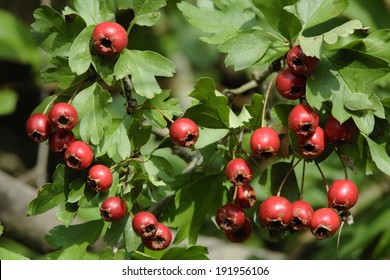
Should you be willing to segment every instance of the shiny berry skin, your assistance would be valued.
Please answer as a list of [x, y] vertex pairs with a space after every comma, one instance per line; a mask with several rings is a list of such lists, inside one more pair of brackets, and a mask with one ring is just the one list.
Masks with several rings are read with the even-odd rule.
[[135, 233], [140, 236], [143, 237], [147, 237], [152, 235], [156, 233], [158, 225], [158, 223], [157, 219], [152, 213], [145, 211], [141, 211], [134, 215], [132, 222], [132, 227]]
[[245, 220], [245, 215], [242, 209], [238, 206], [234, 204], [230, 203], [222, 206], [217, 210], [215, 218], [217, 224], [223, 231], [227, 232], [231, 232], [235, 231], [239, 229], [244, 226]]
[[119, 53], [123, 51], [127, 47], [128, 41], [128, 37], [125, 29], [119, 24], [115, 22], [104, 22], [97, 25], [96, 26], [93, 31], [92, 36], [93, 45], [98, 52], [103, 55], [114, 55]]
[[249, 208], [253, 207], [256, 202], [257, 199], [255, 190], [250, 185], [246, 184], [245, 184], [241, 186], [236, 186], [237, 190], [236, 191], [236, 196], [234, 202], [236, 204], [242, 208]]
[[52, 130], [48, 116], [42, 113], [34, 113], [27, 119], [26, 124], [26, 132], [30, 139], [31, 139], [35, 142], [39, 143], [43, 142], [49, 138], [51, 134], [51, 128]]
[[250, 146], [253, 154], [257, 157], [261, 159], [267, 159], [272, 157], [276, 155], [280, 147], [280, 140], [278, 135], [273, 128], [266, 127], [262, 127], [255, 130], [252, 134], [250, 140]]
[[93, 160], [93, 152], [89, 145], [83, 141], [77, 140], [70, 144], [70, 145], [66, 150], [64, 156], [66, 163], [67, 166], [75, 170], [82, 170], [88, 168], [91, 164]]
[[341, 145], [349, 142], [354, 136], [356, 134], [357, 128], [353, 120], [354, 119], [349, 119], [345, 122], [341, 123], [336, 119], [332, 116], [330, 116], [327, 121], [325, 127], [325, 132], [326, 136], [329, 141], [330, 142], [336, 145]]
[[70, 130], [76, 126], [78, 122], [78, 114], [76, 110], [71, 104], [63, 102], [61, 102], [53, 105], [53, 106], [50, 110], [48, 116], [52, 127], [58, 130]]
[[288, 227], [292, 219], [292, 206], [289, 200], [283, 197], [277, 196], [270, 196], [265, 200], [261, 203], [258, 209], [258, 217], [261, 223], [266, 229], [271, 230], [280, 230], [284, 229]]
[[350, 180], [344, 179], [340, 179], [333, 182], [329, 188], [328, 195], [328, 206], [337, 210], [342, 211], [348, 210], [356, 204], [358, 200], [359, 192], [357, 186]]
[[226, 178], [235, 185], [243, 185], [247, 183], [252, 179], [253, 175], [252, 169], [251, 168], [245, 160], [241, 158], [236, 158], [229, 161], [226, 166], [225, 171]]
[[310, 223], [314, 213], [314, 211], [311, 205], [307, 202], [303, 200], [297, 200], [299, 201], [294, 201], [292, 204], [292, 219], [290, 225], [290, 226], [293, 230], [298, 231], [303, 230], [309, 228]]
[[88, 173], [88, 177], [86, 183], [86, 185], [96, 192], [104, 192], [108, 190], [112, 185], [113, 181], [113, 176], [111, 171], [107, 166], [100, 164], [96, 164], [89, 169]]
[[289, 68], [293, 73], [301, 75], [305, 75], [311, 73], [316, 67], [319, 61], [319, 59], [315, 57], [311, 57], [304, 54], [300, 46], [301, 45], [296, 45], [287, 53], [286, 60], [287, 64]]
[[299, 152], [304, 158], [309, 159], [313, 159], [320, 155], [324, 151], [326, 143], [326, 141], [324, 131], [320, 126], [317, 126], [317, 127], [313, 133], [306, 136], [300, 136], [298, 140], [298, 148]]
[[339, 216], [333, 209], [329, 208], [320, 208], [314, 212], [312, 219], [310, 223], [310, 229], [312, 233], [318, 240], [322, 240], [328, 238], [332, 236], [336, 233], [340, 226], [340, 220]]
[[75, 141], [75, 137], [72, 131], [68, 130], [55, 130], [51, 135], [49, 139], [49, 146], [51, 150], [57, 153], [64, 153], [65, 151], [69, 146], [69, 145]]
[[170, 229], [162, 223], [158, 223], [157, 229], [155, 233], [152, 235], [145, 237], [141, 237], [142, 243], [143, 241], [144, 246], [152, 250], [162, 250], [168, 248], [171, 243], [172, 239], [172, 235]]
[[190, 147], [194, 145], [198, 139], [199, 135], [199, 130], [197, 124], [190, 119], [186, 118], [180, 118], [175, 121], [170, 127], [169, 131], [170, 137], [174, 144], [185, 147]]
[[251, 221], [248, 217], [245, 217], [245, 222], [243, 226], [239, 229], [233, 232], [225, 232], [225, 234], [226, 238], [232, 242], [237, 243], [241, 243], [248, 239], [250, 236], [253, 230], [253, 225]]
[[285, 69], [280, 71], [277, 76], [275, 82], [276, 88], [280, 95], [285, 98], [291, 100], [295, 100], [304, 96], [306, 92], [306, 77], [292, 73], [289, 69]]
[[117, 197], [109, 197], [105, 200], [104, 200], [100, 207], [100, 212], [101, 216], [104, 220], [105, 221], [109, 222], [111, 221], [115, 221], [119, 220], [125, 216], [126, 212], [126, 205], [124, 201], [121, 198]]
[[316, 110], [308, 105], [304, 104], [298, 104], [290, 111], [288, 120], [288, 124], [290, 128], [295, 134], [305, 136], [310, 134], [314, 132], [319, 123], [319, 116]]

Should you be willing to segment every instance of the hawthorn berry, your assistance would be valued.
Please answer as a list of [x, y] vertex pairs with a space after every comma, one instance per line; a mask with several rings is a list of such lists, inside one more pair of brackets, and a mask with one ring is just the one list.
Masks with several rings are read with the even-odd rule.
[[117, 197], [113, 196], [115, 197], [109, 197], [103, 201], [103, 202], [100, 207], [100, 213], [102, 218], [107, 222], [120, 220], [121, 218], [125, 216], [126, 212], [126, 204], [121, 198]]
[[251, 167], [248, 164], [244, 159], [240, 158], [236, 158], [229, 161], [226, 166], [225, 171], [226, 178], [235, 185], [242, 185], [247, 183], [252, 179], [253, 175]]
[[103, 22], [97, 25], [94, 29], [92, 35], [93, 44], [95, 48], [100, 54], [107, 55], [114, 55], [119, 53], [123, 51], [127, 47], [128, 41], [128, 37], [125, 29], [119, 24], [115, 22], [107, 21], [109, 22]]
[[299, 135], [306, 136], [314, 132], [319, 123], [319, 116], [316, 110], [308, 105], [304, 104], [298, 104], [290, 111], [288, 120], [288, 124], [290, 128], [295, 134]]
[[76, 110], [71, 104], [64, 102], [60, 102], [53, 105], [48, 114], [50, 122], [53, 127], [54, 128], [58, 130], [70, 130], [76, 126], [78, 122], [78, 114]]
[[165, 225], [161, 223], [158, 223], [156, 232], [152, 235], [147, 236], [145, 237], [141, 237], [142, 243], [143, 241], [144, 246], [152, 250], [162, 250], [167, 248], [170, 244], [172, 240], [172, 234], [169, 228]]
[[267, 159], [272, 157], [276, 155], [280, 147], [280, 141], [279, 136], [273, 128], [267, 127], [262, 127], [255, 130], [252, 134], [250, 140], [250, 145], [252, 153], [257, 157], [261, 159]]
[[310, 229], [312, 233], [318, 240], [322, 240], [328, 238], [332, 236], [336, 233], [340, 226], [340, 220], [339, 216], [333, 209], [329, 208], [320, 208], [314, 212], [312, 219], [310, 223]]
[[306, 92], [306, 77], [304, 76], [295, 74], [290, 71], [287, 67], [278, 73], [275, 82], [276, 88], [279, 94], [283, 97], [290, 100], [295, 100], [304, 96]]
[[70, 144], [68, 148], [66, 150], [64, 156], [66, 163], [67, 166], [75, 170], [82, 170], [88, 168], [91, 164], [93, 160], [93, 152], [90, 146], [86, 143], [82, 141], [78, 140]]
[[328, 203], [329, 207], [334, 208], [340, 211], [348, 210], [354, 206], [357, 202], [359, 194], [358, 188], [353, 181], [346, 179], [340, 179], [334, 181], [329, 188], [328, 195]]
[[299, 231], [304, 229], [309, 228], [310, 223], [314, 213], [313, 207], [307, 202], [303, 200], [297, 200], [299, 201], [294, 201], [292, 204], [292, 219], [290, 225], [291, 228], [295, 231]]
[[354, 122], [351, 118], [346, 121], [342, 123], [341, 123], [336, 119], [332, 116], [330, 116], [327, 121], [325, 127], [325, 133], [327, 138], [330, 142], [335, 144], [337, 145], [341, 145], [346, 143], [350, 141], [356, 133], [357, 128]]
[[51, 133], [51, 127], [49, 119], [47, 115], [42, 113], [34, 113], [27, 119], [26, 124], [26, 132], [30, 139], [31, 139], [35, 142], [40, 143], [46, 140], [50, 137]]
[[169, 131], [170, 137], [174, 144], [178, 145], [179, 146], [190, 147], [194, 145], [198, 139], [199, 135], [199, 131], [198, 127], [196, 123], [190, 119], [186, 118], [181, 118], [174, 121], [174, 122], [170, 127]]
[[256, 202], [256, 193], [252, 186], [248, 185], [249, 184], [245, 184], [241, 186], [236, 186], [236, 196], [234, 202], [236, 204], [242, 208], [249, 208], [253, 207]]
[[57, 153], [64, 153], [65, 151], [69, 146], [69, 145], [75, 141], [75, 137], [72, 131], [70, 130], [55, 130], [51, 135], [49, 139], [49, 146], [51, 150]]
[[245, 220], [245, 215], [242, 209], [237, 205], [230, 203], [229, 203], [222, 206], [217, 210], [215, 218], [217, 224], [223, 231], [227, 232], [231, 232], [235, 231], [239, 229], [244, 226]]
[[261, 203], [258, 209], [258, 217], [262, 225], [268, 230], [280, 230], [284, 229], [288, 227], [292, 219], [292, 206], [289, 200], [283, 197], [279, 196], [270, 196], [265, 200]]
[[316, 67], [319, 61], [319, 59], [315, 57], [308, 56], [305, 54], [303, 52], [300, 45], [297, 45], [290, 49], [291, 50], [287, 53], [286, 60], [287, 64], [289, 68], [293, 73], [301, 75], [305, 75], [311, 73]]
[[147, 237], [152, 235], [156, 233], [158, 227], [158, 223], [157, 219], [152, 213], [145, 211], [141, 211], [134, 215], [132, 222], [132, 227], [135, 233], [140, 236], [143, 237]]
[[96, 164], [89, 169], [88, 173], [88, 177], [86, 183], [86, 185], [96, 192], [104, 192], [108, 190], [111, 186], [113, 182], [113, 176], [111, 170], [107, 166], [100, 164]]
[[232, 242], [236, 243], [240, 243], [243, 242], [248, 239], [251, 234], [253, 230], [253, 225], [251, 221], [248, 217], [245, 217], [245, 221], [243, 226], [239, 229], [235, 231], [231, 232], [225, 232], [225, 234], [226, 238]]
[[309, 159], [313, 159], [320, 155], [324, 150], [325, 149], [326, 141], [324, 133], [324, 130], [319, 126], [317, 126], [313, 133], [305, 136], [300, 136], [298, 140], [298, 149], [300, 154], [305, 158]]

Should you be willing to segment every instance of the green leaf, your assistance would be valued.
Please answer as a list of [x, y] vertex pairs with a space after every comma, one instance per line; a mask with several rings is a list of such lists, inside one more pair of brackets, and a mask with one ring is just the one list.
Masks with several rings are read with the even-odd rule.
[[190, 118], [200, 126], [211, 128], [230, 128], [230, 109], [228, 105], [227, 97], [222, 95], [216, 91], [214, 83], [211, 79], [207, 78], [202, 78], [198, 80], [194, 90], [189, 96], [198, 100], [199, 104], [192, 106], [185, 111], [184, 117]]
[[0, 10], [0, 59], [5, 60], [12, 61], [25, 64], [30, 64], [34, 66], [34, 67], [38, 65], [40, 58], [38, 50], [32, 39], [31, 33], [26, 26], [22, 24], [22, 20], [17, 18], [16, 16], [9, 12], [4, 10]]
[[0, 116], [8, 115], [13, 113], [15, 111], [17, 103], [19, 97], [18, 93], [11, 89], [0, 89]]
[[[169, 182], [174, 181], [173, 172], [174, 174], [173, 169], [171, 164], [166, 158], [152, 155], [144, 164], [145, 171], [146, 173], [149, 177], [151, 181], [152, 182], [153, 182], [157, 185], [165, 185], [164, 181], [165, 182]], [[163, 181], [164, 182], [159, 182], [159, 179]]]
[[73, 0], [74, 6], [79, 15], [83, 18], [87, 25], [95, 25], [107, 21], [114, 21], [115, 17], [107, 7], [107, 1], [103, 0]]
[[264, 16], [268, 23], [275, 31], [279, 33], [291, 42], [298, 35], [302, 28], [300, 21], [296, 15], [286, 10], [285, 7], [294, 4], [298, 0], [275, 0], [271, 1], [257, 0], [252, 0], [253, 3], [259, 10]]
[[32, 29], [33, 38], [38, 45], [47, 52], [54, 56], [68, 56], [70, 48], [74, 40], [85, 27], [85, 24], [81, 18], [77, 16], [73, 17], [71, 21], [65, 21], [65, 18], [59, 13], [53, 9], [43, 5], [34, 12], [35, 21], [32, 25], [33, 31]]
[[195, 145], [195, 149], [201, 149], [222, 139], [229, 133], [229, 129], [211, 129], [203, 127], [202, 127], [200, 128], [199, 129], [199, 137]]
[[215, 175], [206, 175], [199, 179], [184, 185], [176, 194], [174, 203], [175, 207], [174, 211], [175, 215], [169, 225], [173, 227], [178, 227], [178, 230], [173, 243], [177, 244], [187, 238], [189, 244], [195, 244], [200, 230], [205, 218], [208, 213], [214, 213], [222, 204], [223, 195], [225, 190], [221, 183], [226, 179], [220, 173]]
[[380, 145], [375, 142], [368, 137], [368, 136], [364, 135], [365, 138], [367, 142], [370, 152], [372, 160], [374, 161], [378, 169], [385, 173], [385, 174], [390, 175], [390, 158], [388, 154], [384, 145]]
[[38, 191], [37, 197], [30, 202], [27, 208], [27, 214], [28, 216], [40, 214], [45, 212], [66, 201], [67, 185], [67, 175], [68, 177], [66, 166], [60, 163], [56, 168], [56, 169], [53, 175], [53, 183], [48, 183], [42, 186]]
[[84, 243], [79, 245], [77, 244], [73, 245], [67, 248], [62, 249], [48, 254], [47, 257], [50, 260], [83, 260], [85, 257], [87, 250], [88, 243]]
[[133, 6], [135, 14], [134, 22], [138, 25], [145, 26], [151, 26], [155, 24], [160, 18], [161, 14], [157, 11], [166, 5], [166, 0], [133, 0]]
[[256, 31], [252, 33], [245, 33], [236, 35], [230, 38], [226, 41], [217, 47], [220, 51], [228, 54], [225, 60], [226, 65], [230, 66], [231, 65], [235, 67], [233, 68], [237, 71], [250, 67], [262, 58], [270, 46], [271, 42], [263, 31]]
[[69, 65], [72, 71], [79, 75], [85, 73], [89, 68], [92, 61], [90, 50], [90, 43], [93, 30], [95, 26], [87, 26], [76, 38], [71, 46], [69, 56]]
[[106, 84], [110, 86], [114, 86], [116, 81], [114, 73], [114, 68], [118, 58], [117, 56], [107, 56], [97, 55], [93, 55], [91, 56], [92, 60], [92, 64], [96, 71]]
[[219, 1], [219, 7], [217, 8], [218, 5], [214, 5], [212, 0], [206, 0], [198, 4], [198, 7], [190, 4], [184, 1], [178, 4], [178, 7], [189, 22], [190, 24], [206, 33], [210, 33], [211, 37], [201, 37], [202, 40], [210, 44], [221, 44], [229, 38], [239, 33], [242, 29], [254, 27], [257, 23], [254, 21], [255, 15], [248, 0], [233, 0]]
[[103, 251], [99, 256], [99, 260], [122, 260], [126, 259], [126, 253], [124, 249], [120, 249], [114, 252], [111, 247], [108, 247], [103, 250]]
[[245, 109], [248, 111], [251, 116], [251, 119], [249, 120], [249, 124], [252, 129], [255, 129], [261, 127], [262, 123], [262, 116], [263, 104], [264, 96], [259, 94], [254, 94], [252, 97], [251, 104], [249, 105], [245, 105]]
[[60, 225], [53, 228], [45, 238], [49, 245], [55, 247], [68, 247], [76, 244], [81, 245], [85, 243], [94, 244], [98, 239], [103, 229], [104, 225], [104, 221], [101, 219], [95, 220], [76, 225], [71, 225], [67, 227]]
[[371, 110], [375, 109], [375, 108], [368, 95], [364, 93], [358, 92], [354, 92], [351, 94], [344, 95], [344, 106], [348, 109], [354, 111], [360, 111]]
[[206, 260], [210, 259], [206, 256], [208, 253], [207, 247], [199, 246], [191, 246], [187, 248], [181, 247], [177, 247], [169, 249], [161, 258], [161, 260], [179, 260], [177, 259], [184, 260]]
[[67, 201], [67, 202], [71, 203], [75, 203], [79, 201], [83, 196], [84, 191], [85, 187], [85, 177], [82, 177], [78, 178], [70, 184], [70, 190], [68, 194]]
[[67, 227], [69, 226], [74, 219], [78, 211], [79, 206], [75, 203], [71, 203], [65, 202], [60, 204], [59, 204], [57, 208], [56, 215], [57, 219], [64, 225]]
[[302, 49], [305, 54], [309, 56], [314, 56], [319, 58], [321, 57], [322, 47], [324, 42], [330, 44], [335, 44], [340, 37], [346, 37], [354, 33], [354, 31], [362, 28], [362, 23], [358, 20], [351, 20], [337, 27], [336, 27], [329, 31], [317, 36], [309, 37], [300, 36], [299, 41]]
[[28, 260], [30, 259], [24, 256], [8, 250], [4, 248], [0, 247], [0, 260]]
[[131, 155], [131, 145], [129, 137], [127, 131], [127, 126], [125, 121], [121, 119], [113, 119], [109, 127], [105, 130], [103, 139], [100, 142], [97, 148], [96, 157], [99, 157], [105, 154], [107, 154], [109, 157], [118, 162], [127, 158]]
[[129, 252], [136, 251], [139, 246], [142, 242], [140, 237], [136, 234], [132, 227], [132, 219], [129, 215], [129, 217], [127, 220], [127, 222], [124, 228], [123, 235], [124, 242], [125, 244], [125, 248], [126, 252]]
[[128, 220], [131, 220], [129, 215], [125, 215], [121, 220], [111, 222], [104, 236], [104, 241], [109, 245], [115, 246], [119, 243], [123, 236]]
[[301, 21], [303, 25], [303, 30], [325, 22], [340, 15], [345, 11], [348, 6], [348, 0], [300, 0], [294, 5], [287, 8], [289, 11], [294, 13]]
[[78, 93], [71, 103], [76, 109], [78, 113], [80, 122], [79, 121], [81, 139], [85, 142], [90, 142], [96, 145], [100, 142], [106, 130], [109, 126], [111, 121], [111, 116], [109, 112], [106, 108], [107, 104], [111, 102], [112, 98], [109, 92], [102, 89], [98, 83], [94, 83], [94, 84]]
[[178, 116], [182, 114], [182, 112], [178, 98], [169, 98], [171, 92], [165, 89], [162, 93], [156, 96], [152, 99], [145, 101], [142, 111], [144, 115], [152, 125], [159, 126], [157, 127], [163, 128], [167, 126], [167, 122], [165, 117], [171, 118], [172, 120], [173, 116]]
[[114, 71], [117, 79], [121, 79], [128, 75], [131, 75], [131, 80], [135, 90], [140, 96], [143, 96], [149, 99], [162, 92], [158, 83], [157, 84], [156, 76], [172, 77], [175, 72], [175, 66], [171, 61], [159, 54], [151, 51], [128, 50], [126, 49], [120, 56], [115, 66]]

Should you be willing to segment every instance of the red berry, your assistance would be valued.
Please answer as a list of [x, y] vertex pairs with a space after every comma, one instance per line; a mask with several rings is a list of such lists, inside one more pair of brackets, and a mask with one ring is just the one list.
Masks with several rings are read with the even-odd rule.
[[126, 213], [126, 205], [124, 201], [121, 198], [117, 197], [109, 197], [105, 200], [104, 200], [100, 207], [100, 213], [103, 219], [108, 222], [120, 220]]
[[331, 207], [341, 211], [348, 210], [354, 206], [357, 202], [359, 193], [357, 186], [350, 180], [344, 179], [340, 179], [333, 182], [329, 188], [328, 195], [328, 203], [329, 207]]
[[108, 190], [111, 186], [113, 182], [113, 176], [111, 170], [107, 167], [101, 164], [98, 164], [91, 167], [88, 172], [88, 177], [86, 183], [86, 185], [97, 192], [104, 192]]
[[329, 208], [320, 208], [314, 212], [312, 219], [310, 223], [310, 229], [313, 235], [319, 240], [325, 239], [331, 237], [336, 233], [340, 226], [340, 219], [337, 213], [333, 209]]
[[162, 250], [167, 248], [170, 244], [172, 240], [172, 235], [170, 229], [162, 223], [158, 223], [157, 229], [155, 233], [152, 235], [145, 237], [141, 237], [144, 246], [152, 250]]
[[251, 167], [248, 164], [244, 159], [240, 158], [236, 158], [229, 161], [226, 166], [225, 171], [226, 178], [231, 182], [236, 185], [242, 185], [247, 183], [252, 179], [253, 175]]
[[314, 213], [314, 211], [311, 205], [307, 202], [303, 200], [299, 200], [292, 203], [292, 218], [291, 223], [290, 225], [293, 230], [297, 231], [309, 228], [310, 223]]
[[298, 104], [291, 110], [289, 115], [288, 122], [290, 129], [296, 134], [305, 136], [313, 133], [318, 125], [319, 123], [319, 116], [316, 110], [308, 105], [304, 104]]
[[241, 186], [236, 186], [237, 190], [236, 191], [236, 196], [234, 202], [236, 204], [242, 208], [249, 208], [253, 207], [256, 202], [256, 194], [255, 190], [249, 185], [245, 184]]
[[132, 227], [135, 233], [140, 236], [143, 237], [147, 237], [152, 235], [156, 233], [158, 225], [158, 223], [157, 219], [152, 213], [145, 211], [141, 211], [134, 215], [132, 222]]
[[219, 227], [224, 231], [227, 232], [231, 232], [235, 231], [239, 229], [244, 226], [245, 220], [245, 215], [241, 208], [234, 204], [230, 203], [222, 206], [217, 210], [216, 215], [216, 222]]
[[286, 99], [295, 100], [304, 96], [306, 92], [306, 77], [292, 73], [289, 69], [285, 69], [280, 71], [277, 76], [275, 82], [276, 88], [280, 95]]
[[243, 226], [239, 229], [233, 232], [225, 232], [225, 234], [226, 238], [232, 242], [236, 243], [240, 243], [243, 242], [248, 239], [251, 234], [253, 229], [253, 225], [251, 221], [248, 217], [245, 217], [245, 222]]
[[78, 115], [76, 110], [71, 104], [63, 102], [59, 102], [61, 103], [56, 103], [51, 109], [48, 114], [51, 125], [56, 129], [61, 130], [70, 130], [76, 126], [78, 121]]
[[27, 119], [26, 124], [26, 132], [29, 137], [34, 141], [38, 143], [40, 143], [46, 140], [50, 137], [51, 132], [51, 128], [50, 123], [48, 116], [42, 113], [34, 113]]
[[323, 129], [319, 126], [318, 125], [313, 133], [306, 136], [300, 136], [298, 140], [298, 146], [300, 154], [305, 158], [309, 159], [313, 159], [320, 155], [323, 151], [324, 151], [326, 142], [324, 133]]
[[278, 134], [272, 128], [266, 127], [262, 127], [255, 130], [251, 136], [250, 141], [250, 146], [253, 154], [257, 157], [263, 159], [267, 159], [276, 155], [280, 147], [280, 140]]
[[65, 151], [69, 146], [69, 145], [75, 141], [75, 137], [72, 131], [68, 130], [57, 130], [52, 133], [49, 139], [49, 146], [51, 150], [57, 153], [64, 153]]
[[127, 47], [128, 41], [128, 37], [125, 29], [119, 24], [115, 22], [104, 22], [97, 25], [94, 30], [92, 36], [93, 43], [95, 47], [98, 52], [104, 55], [114, 55], [123, 51]]
[[311, 57], [304, 54], [300, 46], [301, 45], [297, 45], [292, 48], [287, 54], [286, 59], [287, 64], [290, 70], [294, 73], [301, 75], [305, 75], [311, 73], [316, 67], [319, 61], [319, 59], [315, 57]]
[[170, 129], [169, 131], [171, 139], [176, 145], [180, 146], [189, 147], [195, 145], [196, 141], [197, 141], [199, 136], [199, 132], [197, 124], [190, 119], [186, 118], [181, 118], [177, 120], [170, 126]]
[[330, 116], [327, 121], [326, 125], [325, 126], [325, 133], [327, 138], [330, 142], [335, 144], [337, 145], [341, 145], [346, 143], [350, 141], [356, 133], [357, 128], [353, 120], [354, 119], [349, 119], [341, 124], [339, 121], [332, 116]]
[[288, 227], [292, 219], [292, 207], [290, 201], [283, 197], [277, 196], [270, 196], [264, 201], [260, 205], [258, 209], [258, 215], [260, 222], [266, 229], [271, 230], [279, 230], [284, 229]]
[[87, 143], [78, 140], [71, 143], [69, 147], [66, 150], [64, 156], [67, 166], [75, 170], [82, 170], [88, 168], [91, 164], [93, 160], [93, 152], [89, 145]]

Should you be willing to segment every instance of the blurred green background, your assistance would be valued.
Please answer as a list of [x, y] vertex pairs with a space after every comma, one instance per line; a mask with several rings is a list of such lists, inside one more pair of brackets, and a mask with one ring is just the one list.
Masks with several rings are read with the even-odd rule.
[[[49, 180], [57, 159], [44, 146], [33, 143], [25, 134], [25, 122], [32, 111], [44, 97], [51, 93], [55, 86], [40, 84], [39, 73], [47, 64], [47, 57], [35, 46], [30, 33], [30, 25], [34, 20], [32, 12], [42, 4], [47, 4], [60, 11], [72, 2], [57, 0], [47, 1], [25, 0], [0, 0], [0, 171], [3, 176], [13, 177], [12, 184], [4, 186], [5, 181], [0, 179], [2, 190], [16, 186], [29, 189], [34, 194], [39, 186]], [[173, 95], [180, 97], [189, 93], [198, 78], [207, 76], [213, 78], [219, 89], [239, 87], [251, 77], [251, 72], [236, 72], [224, 66], [224, 57], [212, 47], [199, 40], [201, 33], [188, 24], [176, 6], [179, 1], [168, 0], [168, 5], [162, 12], [163, 16], [158, 24], [151, 29], [135, 28], [130, 41], [131, 48], [156, 50], [169, 58], [177, 65], [177, 73], [174, 78], [162, 80], [164, 87], [171, 88]], [[355, 224], [343, 228], [339, 255], [343, 259], [390, 259], [390, 177], [381, 174], [366, 176], [357, 173], [350, 175], [359, 187], [361, 193], [358, 204], [353, 210]], [[287, 259], [334, 259], [336, 254], [336, 238], [317, 242], [310, 233], [292, 235], [280, 242], [274, 243], [267, 240], [266, 233], [259, 229], [243, 245], [229, 244], [215, 227], [206, 223], [202, 233], [204, 238], [199, 239], [200, 245], [209, 246], [210, 258], [238, 258], [259, 259], [264, 258]], [[372, 30], [390, 28], [390, 0], [351, 0], [345, 17], [359, 19]], [[29, 242], [16, 229], [8, 230], [9, 219], [1, 218], [1, 223], [4, 228], [0, 241], [0, 246], [30, 258], [41, 258], [45, 251]], [[315, 208], [320, 207], [326, 198], [322, 180], [315, 168], [307, 165], [305, 181], [305, 194]], [[323, 166], [323, 170], [327, 175], [329, 181], [343, 176], [337, 157], [332, 156]], [[381, 97], [388, 97], [390, 90], [390, 76], [388, 75], [372, 86]], [[10, 208], [8, 204], [17, 204], [22, 194], [12, 200], [9, 195], [0, 199], [0, 210], [4, 218]], [[257, 184], [255, 188], [261, 201], [266, 195]], [[118, 14], [118, 21], [126, 22], [127, 12]], [[188, 106], [188, 101], [182, 97], [182, 107]], [[19, 210], [19, 214], [23, 216], [23, 210]], [[25, 199], [32, 198], [26, 195]]]

